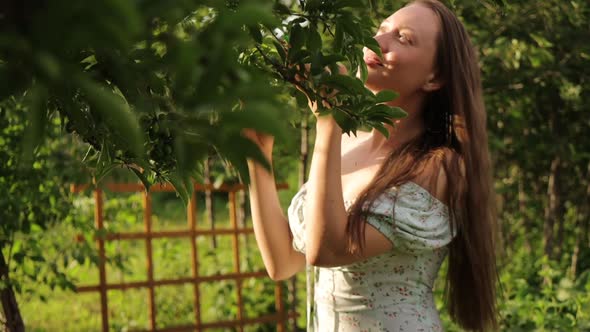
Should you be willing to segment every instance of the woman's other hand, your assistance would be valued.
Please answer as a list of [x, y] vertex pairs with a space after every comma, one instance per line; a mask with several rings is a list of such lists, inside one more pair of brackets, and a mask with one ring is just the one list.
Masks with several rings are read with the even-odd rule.
[[268, 134], [262, 133], [250, 128], [244, 128], [242, 131], [242, 136], [246, 137], [255, 143], [259, 148], [267, 159], [270, 161], [272, 157], [272, 151], [274, 143], [274, 136]]

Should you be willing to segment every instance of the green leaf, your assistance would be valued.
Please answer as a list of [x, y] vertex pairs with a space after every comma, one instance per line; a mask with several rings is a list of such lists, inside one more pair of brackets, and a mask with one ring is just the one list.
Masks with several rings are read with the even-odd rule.
[[252, 102], [250, 103], [246, 103], [243, 110], [231, 112], [224, 112], [220, 113], [223, 128], [228, 134], [240, 132], [242, 128], [251, 128], [261, 132], [267, 133], [281, 139], [285, 138], [286, 127], [284, 129], [284, 122], [279, 113], [273, 105], [263, 102]]
[[289, 51], [289, 61], [292, 63], [297, 63], [302, 62], [305, 58], [310, 56], [311, 54], [308, 50], [304, 49], [299, 49], [294, 51], [292, 50]]
[[353, 8], [363, 8], [367, 5], [364, 1], [358, 0], [336, 0], [334, 4], [335, 7], [340, 8], [344, 8], [348, 7]]
[[400, 108], [398, 107], [391, 107], [387, 105], [383, 104], [380, 104], [373, 106], [368, 110], [372, 114], [381, 115], [385, 115], [386, 117], [391, 118], [397, 119], [406, 117], [407, 113]]
[[236, 169], [244, 182], [248, 183], [249, 181], [248, 167], [246, 162], [247, 158], [251, 158], [259, 163], [268, 170], [271, 170], [271, 165], [257, 145], [249, 139], [240, 135], [228, 135], [225, 141], [219, 144], [220, 154], [226, 157], [229, 161]]
[[533, 33], [529, 33], [530, 37], [539, 45], [539, 47], [545, 48], [549, 48], [553, 46], [553, 43], [552, 43], [548, 40], [542, 36], [538, 34]]
[[310, 25], [307, 35], [307, 47], [310, 52], [320, 51], [322, 47], [322, 40], [320, 35], [319, 32]]
[[116, 168], [121, 166], [121, 163], [111, 163], [104, 165], [100, 165], [95, 172], [94, 177], [95, 177], [95, 181], [97, 184], [102, 182], [102, 180]]
[[248, 29], [250, 34], [257, 43], [260, 44], [262, 43], [263, 39], [261, 32], [259, 28], [255, 26], [248, 26]]
[[372, 37], [371, 37], [364, 39], [364, 46], [365, 46], [375, 53], [381, 58], [382, 57], [382, 53], [381, 48], [377, 41]]
[[286, 53], [284, 47], [279, 43], [278, 42], [273, 40], [273, 43], [277, 52], [279, 55], [283, 63], [286, 61]]
[[180, 197], [185, 205], [188, 205], [192, 195], [193, 186], [187, 186], [187, 182], [190, 183], [190, 178], [187, 179], [178, 173], [171, 173], [167, 175], [170, 182], [174, 187], [177, 193]]
[[240, 25], [252, 26], [258, 24], [262, 24], [268, 27], [276, 26], [279, 22], [279, 19], [273, 15], [271, 8], [264, 5], [251, 3], [245, 3], [236, 11], [232, 12], [228, 15], [224, 15], [220, 16], [220, 22], [223, 21], [223, 24], [229, 27], [242, 26]]
[[310, 70], [312, 75], [317, 75], [321, 74], [324, 70], [323, 61], [323, 57], [321, 53], [322, 52], [318, 52], [313, 55], [311, 64], [311, 68]]
[[289, 43], [291, 47], [290, 53], [297, 50], [300, 50], [305, 43], [305, 34], [304, 29], [298, 24], [296, 24], [292, 26], [291, 31], [289, 38]]
[[46, 261], [44, 257], [40, 255], [31, 255], [33, 256], [29, 256], [29, 259], [35, 262], [39, 262], [42, 263]]
[[341, 26], [343, 30], [357, 41], [360, 42], [362, 41], [362, 31], [360, 25], [357, 24], [352, 16], [348, 13], [345, 14], [347, 15], [342, 15], [337, 21], [338, 26]]
[[337, 23], [335, 31], [334, 44], [334, 50], [335, 52], [339, 52], [342, 50], [344, 37], [342, 28]]
[[389, 114], [391, 115], [392, 119], [393, 118], [399, 119], [407, 117], [408, 114], [402, 108], [398, 107], [392, 107], [390, 108], [391, 110]]
[[177, 161], [177, 172], [182, 175], [188, 175], [195, 171], [197, 167], [198, 161], [205, 157], [208, 151], [208, 142], [205, 140], [198, 137], [195, 138], [194, 135], [188, 135], [185, 133], [181, 136], [176, 138], [174, 142], [174, 150]]
[[366, 64], [364, 61], [360, 61], [360, 65], [357, 67], [359, 67], [361, 72], [361, 76], [360, 79], [361, 79], [363, 83], [365, 83], [368, 77], [368, 69]]
[[116, 137], [123, 147], [128, 149], [137, 156], [143, 155], [143, 148], [144, 140], [137, 117], [133, 114], [124, 100], [120, 97], [99, 84], [84, 78], [79, 78], [77, 81], [89, 102], [92, 111], [98, 113], [108, 126], [116, 135]]
[[344, 133], [348, 133], [355, 129], [355, 121], [344, 111], [339, 109], [339, 108], [335, 108], [331, 110], [331, 113], [334, 119], [343, 131]]
[[45, 103], [47, 99], [47, 91], [44, 87], [37, 84], [27, 92], [25, 104], [28, 106], [28, 119], [27, 126], [24, 133], [22, 154], [24, 163], [23, 165], [30, 165], [34, 158], [34, 150], [39, 144], [44, 135], [45, 127], [47, 120]]
[[301, 91], [295, 88], [293, 90], [294, 97], [296, 98], [297, 105], [301, 108], [307, 108], [308, 106], [308, 100], [306, 95]]
[[133, 36], [139, 34], [144, 27], [142, 17], [139, 11], [137, 3], [125, 1], [105, 1], [111, 8], [113, 14], [117, 16], [116, 18], [119, 24], [117, 24], [126, 36], [126, 39], [131, 40]]
[[275, 2], [275, 3], [273, 6], [273, 11], [279, 14], [286, 15], [290, 15], [291, 13], [290, 9], [285, 5], [279, 2]]
[[323, 0], [308, 0], [305, 2], [305, 6], [304, 10], [309, 12], [312, 11], [319, 9], [323, 2]]
[[393, 100], [399, 96], [399, 94], [391, 90], [381, 90], [383, 91], [379, 91], [376, 95], [376, 101], [377, 103], [381, 103]]
[[135, 168], [133, 166], [131, 169], [140, 180], [144, 186], [147, 193], [149, 190], [151, 186], [151, 184], [147, 177], [145, 176], [146, 175]]
[[384, 126], [380, 124], [376, 124], [376, 125], [372, 127], [374, 128], [380, 132], [381, 134], [387, 138], [389, 138], [389, 132]]
[[355, 78], [345, 75], [335, 74], [321, 78], [320, 83], [326, 85], [351, 94], [364, 94], [366, 90], [362, 82]]
[[328, 55], [323, 55], [323, 65], [326, 66], [337, 62], [344, 61], [347, 59], [346, 57], [340, 54], [330, 54]]
[[22, 264], [26, 255], [23, 251], [17, 251], [12, 255], [12, 259], [13, 259], [15, 263], [20, 264]]
[[307, 19], [303, 17], [298, 17], [294, 19], [291, 22], [291, 24], [301, 24], [307, 22]]

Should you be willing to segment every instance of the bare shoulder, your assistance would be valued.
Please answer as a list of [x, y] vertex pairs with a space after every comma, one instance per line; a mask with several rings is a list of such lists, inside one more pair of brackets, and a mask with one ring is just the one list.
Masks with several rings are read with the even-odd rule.
[[459, 176], [464, 176], [464, 168], [461, 155], [455, 151], [447, 148], [441, 148], [432, 152], [424, 162], [422, 169], [418, 176], [413, 181], [417, 184], [426, 189], [432, 195], [442, 202], [448, 205], [449, 201], [448, 194], [448, 188], [451, 175], [448, 173], [452, 173], [455, 166], [459, 167]]

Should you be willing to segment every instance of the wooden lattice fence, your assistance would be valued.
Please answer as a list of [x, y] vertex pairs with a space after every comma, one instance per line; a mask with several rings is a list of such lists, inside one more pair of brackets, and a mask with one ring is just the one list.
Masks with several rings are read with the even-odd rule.
[[[95, 239], [98, 250], [99, 264], [98, 263], [99, 284], [76, 286], [79, 293], [99, 292], [102, 320], [102, 332], [109, 332], [109, 306], [107, 292], [111, 290], [147, 289], [147, 299], [149, 323], [149, 329], [139, 331], [199, 331], [217, 328], [225, 328], [243, 332], [245, 326], [260, 323], [276, 323], [276, 331], [286, 331], [290, 321], [293, 323], [297, 315], [294, 308], [288, 309], [283, 294], [283, 282], [275, 283], [274, 292], [276, 312], [257, 317], [245, 317], [244, 312], [242, 283], [245, 278], [268, 278], [266, 271], [248, 272], [241, 272], [239, 234], [253, 234], [253, 228], [239, 227], [236, 214], [236, 193], [244, 189], [244, 185], [225, 185], [215, 188], [210, 185], [195, 184], [195, 191], [187, 208], [187, 228], [183, 230], [172, 230], [152, 231], [152, 209], [151, 194], [155, 192], [173, 192], [174, 188], [168, 184], [153, 185], [147, 193], [142, 184], [118, 184], [112, 183], [93, 190], [95, 204], [94, 211], [95, 226], [98, 234], [106, 234]], [[107, 283], [106, 270], [105, 242], [119, 240], [145, 240], [146, 280], [114, 283]], [[104, 189], [114, 193], [141, 193], [143, 202], [143, 214], [144, 232], [126, 232], [104, 233], [103, 193]], [[155, 301], [155, 289], [160, 286], [178, 285], [193, 284], [193, 294], [194, 324], [157, 328], [157, 309]], [[161, 238], [184, 238], [190, 242], [191, 276], [173, 279], [155, 279], [152, 248], [152, 240]], [[218, 282], [220, 281], [232, 281], [236, 282], [237, 298], [237, 319], [212, 322], [203, 322], [201, 318], [201, 295], [198, 286], [205, 282]], [[197, 237], [209, 237], [217, 235], [231, 235], [233, 251], [233, 273], [205, 276], [199, 275], [199, 259], [196, 241]], [[197, 227], [197, 206], [196, 193], [207, 190], [228, 193], [229, 213], [231, 228], [201, 229]], [[87, 190], [89, 185], [72, 185], [71, 191], [77, 193]], [[279, 185], [277, 189], [286, 189], [287, 185]]]

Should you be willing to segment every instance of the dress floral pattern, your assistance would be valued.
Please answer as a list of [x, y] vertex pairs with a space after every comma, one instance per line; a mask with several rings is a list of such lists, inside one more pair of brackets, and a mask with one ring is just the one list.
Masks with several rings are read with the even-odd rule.
[[[448, 207], [433, 196], [425, 189], [413, 182], [408, 182], [396, 188], [392, 188], [381, 194], [371, 207], [366, 221], [387, 237], [394, 244], [391, 251], [353, 264], [328, 268], [307, 266], [307, 303], [308, 331], [386, 331], [390, 332], [413, 331], [443, 331], [435, 305], [432, 288], [440, 267], [448, 252], [447, 246], [453, 238], [450, 225]], [[293, 248], [305, 254], [305, 225], [303, 217], [306, 189], [305, 184], [293, 198], [288, 210], [289, 225], [293, 235]], [[350, 208], [353, 202], [345, 202], [346, 208]]]

